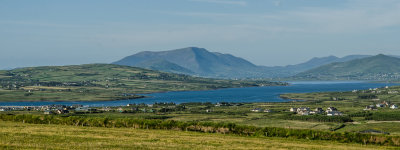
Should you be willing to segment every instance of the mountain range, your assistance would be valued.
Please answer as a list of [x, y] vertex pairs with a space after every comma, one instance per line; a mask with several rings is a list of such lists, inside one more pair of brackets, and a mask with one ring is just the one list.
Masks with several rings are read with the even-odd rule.
[[335, 56], [319, 57], [315, 57], [306, 62], [294, 65], [281, 66], [271, 67], [264, 67], [262, 66], [265, 71], [266, 69], [268, 74], [269, 73], [272, 79], [273, 78], [285, 78], [293, 76], [297, 74], [317, 67], [328, 64], [338, 62], [345, 62], [350, 60], [366, 58], [367, 57], [372, 57], [369, 55], [351, 55], [340, 58]]
[[294, 76], [294, 77], [303, 79], [311, 74], [316, 72], [308, 72], [320, 67], [330, 67], [328, 66], [324, 66], [334, 63], [339, 63], [368, 58], [372, 55], [351, 55], [340, 58], [335, 56], [319, 57], [313, 58], [306, 62], [294, 65], [269, 67], [267, 66], [258, 66], [242, 58], [234, 56], [230, 54], [224, 54], [216, 52], [210, 52], [204, 48], [190, 47], [179, 49], [155, 52], [149, 51], [144, 51], [124, 58], [112, 63], [114, 64], [132, 66], [145, 68], [167, 72], [177, 73], [198, 76], [204, 77], [221, 78], [286, 78]]
[[294, 79], [305, 80], [366, 80], [387, 80], [400, 79], [400, 58], [380, 54], [375, 56], [358, 59], [342, 62], [337, 62], [324, 65], [318, 67], [298, 74], [293, 77]]

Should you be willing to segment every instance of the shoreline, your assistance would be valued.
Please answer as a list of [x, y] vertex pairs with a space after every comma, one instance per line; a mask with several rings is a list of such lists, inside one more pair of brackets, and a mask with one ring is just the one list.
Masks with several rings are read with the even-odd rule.
[[136, 96], [140, 96], [135, 98], [121, 99], [102, 100], [82, 100], [78, 101], [60, 100], [49, 100], [41, 101], [43, 100], [34, 101], [30, 100], [24, 101], [1, 101], [0, 99], [0, 103], [12, 103], [16, 102], [16, 103], [20, 102], [21, 103], [25, 102], [29, 103], [44, 102], [66, 102], [66, 103], [70, 102], [74, 103], [85, 102], [108, 102], [124, 100], [133, 100], [138, 99], [149, 98], [152, 96], [145, 96], [148, 94], [164, 93], [175, 92], [183, 92], [202, 91], [212, 91], [224, 89], [228, 89], [243, 88], [259, 87], [263, 87], [282, 86], [290, 86], [290, 84], [288, 83], [286, 84], [282, 83], [282, 85], [278, 85], [262, 86], [257, 86], [241, 87], [237, 87], [219, 88], [212, 89], [194, 90], [190, 90], [172, 91], [162, 91], [158, 92], [140, 93], [135, 93]]
[[[120, 106], [125, 105], [131, 103], [141, 103], [150, 104], [156, 102], [173, 102], [177, 103], [194, 102], [214, 102], [212, 103], [221, 102], [238, 102], [245, 103], [268, 102], [289, 102], [308, 101], [301, 98], [293, 98], [290, 96], [286, 96], [284, 95], [292, 93], [291, 90], [283, 90], [294, 86], [293, 84], [286, 84], [284, 85], [263, 86], [265, 87], [265, 89], [260, 86], [241, 87], [229, 88], [219, 88], [211, 89], [193, 90], [171, 91], [156, 92], [150, 93], [147, 94], [167, 93], [173, 93], [165, 96], [158, 97], [156, 94], [154, 99], [152, 95], [149, 95], [143, 93], [137, 94], [135, 98], [119, 98], [103, 100], [84, 100], [76, 101], [60, 100], [38, 101], [4, 101], [0, 102], [0, 105], [4, 106], [19, 105], [47, 105], [56, 104], [65, 105], [80, 104], [94, 106], [103, 106], [101, 105], [110, 106]], [[243, 91], [252, 91], [253, 87], [257, 92], [257, 88], [261, 88], [260, 93], [264, 91], [268, 93], [269, 90], [274, 90], [270, 92], [276, 96], [270, 97], [266, 97], [256, 100], [248, 99], [245, 97], [235, 94], [231, 95], [228, 93], [224, 92], [224, 90], [229, 89], [242, 89], [245, 88], [251, 88]], [[225, 93], [223, 97], [219, 98], [210, 99], [206, 92], [206, 95], [194, 91], [217, 91], [218, 90], [222, 90], [222, 93]], [[194, 92], [195, 94], [199, 94], [200, 97], [196, 96], [190, 96], [185, 98], [186, 93], [180, 93], [182, 92]], [[304, 91], [301, 93], [308, 93], [313, 91]], [[234, 92], [244, 90], [231, 90]], [[213, 93], [220, 93], [218, 92], [210, 92]], [[269, 87], [276, 87], [274, 88], [267, 88]], [[365, 84], [371, 84], [370, 82]], [[324, 84], [319, 86], [325, 86]], [[356, 87], [361, 85], [355, 85]], [[303, 85], [306, 86], [311, 86], [309, 85]], [[178, 94], [173, 94], [176, 92]], [[250, 94], [250, 96], [254, 94]]]

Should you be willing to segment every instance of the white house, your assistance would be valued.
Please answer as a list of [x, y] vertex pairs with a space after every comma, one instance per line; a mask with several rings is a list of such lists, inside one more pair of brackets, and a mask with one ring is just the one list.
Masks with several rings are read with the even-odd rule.
[[50, 115], [48, 114], [53, 114], [53, 112], [49, 110], [45, 110], [47, 111], [44, 111], [44, 114]]
[[376, 106], [374, 105], [368, 105], [370, 106], [366, 106], [364, 110], [364, 111], [371, 110], [376, 110]]
[[325, 111], [321, 108], [315, 108], [314, 112], [315, 111], [317, 113], [323, 113]]
[[273, 112], [269, 109], [265, 109], [264, 112], [268, 113]]
[[302, 115], [310, 115], [310, 111], [304, 110], [300, 110], [302, 111], [298, 111], [297, 114]]
[[330, 112], [329, 113], [328, 111], [327, 116], [340, 116], [343, 114], [341, 112], [337, 111], [332, 111]]
[[297, 109], [297, 112], [302, 111], [310, 111], [310, 108], [306, 107], [301, 107]]
[[381, 108], [385, 106], [384, 104], [376, 104], [376, 107]]
[[296, 108], [292, 108], [294, 107], [290, 108], [290, 112], [297, 112], [298, 109]]
[[250, 111], [254, 112], [261, 112], [263, 110], [260, 108], [255, 108]]
[[388, 102], [384, 101], [380, 104], [386, 105], [385, 106], [385, 107], [390, 105]]
[[337, 108], [333, 107], [329, 107], [326, 109], [326, 113], [333, 112], [333, 111], [337, 111]]

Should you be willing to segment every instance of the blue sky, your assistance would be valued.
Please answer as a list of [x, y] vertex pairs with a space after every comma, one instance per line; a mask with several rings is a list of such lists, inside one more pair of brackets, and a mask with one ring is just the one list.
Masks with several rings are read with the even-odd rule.
[[70, 0], [66, 1], [56, 0], [1, 0], [0, 5], [0, 69], [8, 68], [30, 66], [79, 64], [90, 63], [109, 63], [140, 51], [149, 50], [153, 51], [168, 50], [192, 46], [201, 47], [213, 51], [231, 54], [242, 57], [256, 64], [269, 66], [295, 64], [306, 61], [311, 58], [331, 55], [342, 56], [353, 54], [385, 54], [400, 55], [400, 0], [253, 0], [249, 1], [241, 0], [120, 0], [116, 1], [104, 0]]

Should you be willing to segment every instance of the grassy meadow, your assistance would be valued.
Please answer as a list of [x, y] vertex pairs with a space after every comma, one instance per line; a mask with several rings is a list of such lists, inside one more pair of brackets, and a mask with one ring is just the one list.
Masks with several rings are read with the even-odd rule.
[[353, 144], [324, 141], [314, 141], [297, 139], [283, 138], [253, 137], [246, 137], [231, 135], [179, 131], [163, 130], [153, 130], [122, 128], [83, 127], [58, 125], [36, 124], [31, 124], [0, 121], [0, 149], [347, 149], [351, 150], [364, 149], [395, 149], [395, 147]]

